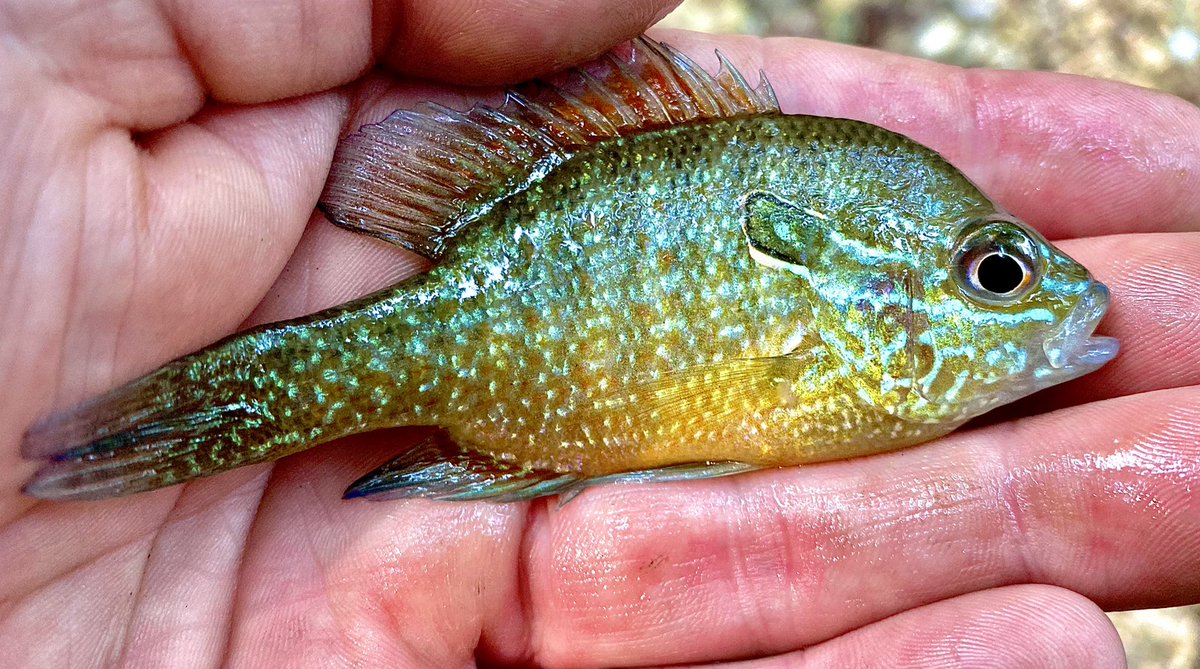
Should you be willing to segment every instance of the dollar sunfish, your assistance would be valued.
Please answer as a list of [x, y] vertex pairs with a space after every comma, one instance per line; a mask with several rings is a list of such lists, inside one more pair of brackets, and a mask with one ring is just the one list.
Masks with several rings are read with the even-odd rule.
[[518, 500], [577, 491], [600, 481], [696, 479], [877, 453], [928, 441], [997, 406], [1096, 369], [1117, 354], [1116, 340], [1091, 336], [1109, 301], [1106, 287], [1031, 228], [1004, 212], [940, 155], [894, 132], [853, 120], [782, 114], [765, 76], [753, 87], [724, 59], [715, 77], [667, 45], [639, 37], [623, 52], [570, 71], [560, 84], [536, 83], [511, 90], [502, 106], [457, 111], [429, 103], [361, 129], [340, 144], [320, 206], [335, 224], [411, 249], [436, 261], [431, 271], [335, 309], [238, 333], [76, 408], [50, 416], [28, 429], [24, 455], [47, 460], [24, 490], [46, 499], [95, 499], [149, 490], [280, 457], [351, 434], [392, 426], [436, 426], [433, 436], [349, 486], [347, 497]]

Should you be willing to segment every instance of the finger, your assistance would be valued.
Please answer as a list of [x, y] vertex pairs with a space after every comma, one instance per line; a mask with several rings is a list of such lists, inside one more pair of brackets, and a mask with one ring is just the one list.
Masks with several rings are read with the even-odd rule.
[[412, 502], [399, 504], [342, 501], [341, 494], [346, 484], [410, 444], [413, 431], [393, 430], [347, 439], [334, 449], [319, 449], [276, 463], [243, 558], [227, 656], [235, 666], [263, 666], [283, 657], [303, 657], [315, 665], [430, 666], [470, 666], [478, 645], [498, 660], [509, 661], [526, 646], [518, 567], [526, 504]]
[[[137, 499], [110, 500], [102, 503], [38, 505], [23, 517], [0, 526], [0, 559], [12, 567], [0, 574], [0, 615], [3, 619], [0, 656], [19, 666], [70, 666], [83, 656], [114, 665], [175, 666], [219, 662], [242, 545], [262, 488], [263, 471], [243, 471], [183, 488], [162, 491]], [[37, 651], [23, 662], [16, 649]]]
[[429, 2], [296, 0], [272, 2], [145, 0], [117, 5], [76, 0], [64, 3], [9, 3], [2, 28], [21, 49], [8, 53], [27, 57], [21, 64], [57, 96], [90, 106], [111, 124], [146, 130], [181, 122], [199, 110], [207, 96], [220, 101], [242, 104], [265, 102], [322, 91], [349, 82], [368, 70], [380, 56], [396, 71], [440, 80], [479, 83], [510, 83], [577, 62], [636, 35], [668, 11], [678, 0], [625, 0], [621, 2], [540, 0], [516, 3], [509, 0], [433, 0]]
[[1054, 239], [1126, 232], [1200, 230], [1200, 108], [1173, 96], [1122, 84], [1060, 74], [962, 69], [912, 58], [810, 40], [733, 38], [663, 30], [662, 38], [688, 52], [712, 72], [718, 66], [712, 49], [719, 48], [747, 74], [763, 67], [775, 88], [785, 112], [854, 118], [885, 126], [939, 151], [981, 186], [985, 193]]
[[[23, 429], [51, 406], [64, 407], [230, 332], [247, 315], [274, 280], [298, 240], [311, 213], [337, 133], [341, 102], [331, 95], [255, 107], [212, 110], [185, 124], [143, 139], [144, 150], [132, 145], [126, 132], [108, 129], [96, 135], [54, 142], [53, 152], [28, 150], [1, 233], [0, 274], [13, 305], [0, 323], [0, 382], [22, 392], [0, 394], [0, 412], [8, 418], [0, 427], [0, 444], [16, 444]], [[3, 482], [16, 489], [17, 477], [29, 473], [16, 464], [16, 448], [4, 448]], [[5, 507], [0, 516], [17, 512]]]
[[703, 666], [733, 669], [808, 669], [852, 667], [866, 668], [960, 668], [1049, 667], [1091, 669], [1126, 667], [1121, 641], [1108, 617], [1090, 601], [1069, 591], [1045, 586], [1013, 586], [969, 594], [910, 610], [797, 652], [755, 661]]
[[617, 43], [635, 37], [670, 11], [681, 0], [627, 0], [611, 1], [544, 0], [516, 3], [506, 0], [471, 0], [467, 2], [445, 0], [417, 6], [409, 17], [402, 17], [391, 32], [383, 61], [395, 71], [424, 78], [473, 84], [513, 83], [570, 66], [598, 55]]
[[306, 232], [269, 292], [247, 320], [247, 324], [256, 324], [292, 318], [344, 303], [396, 283], [429, 267], [428, 261], [415, 254], [332, 225], [320, 213], [313, 215]]
[[600, 486], [534, 520], [530, 532], [530, 606], [536, 619], [538, 656], [593, 665], [698, 661], [786, 651], [820, 642], [915, 606], [985, 588], [1032, 581], [1074, 589], [1106, 607], [1135, 608], [1182, 604], [1200, 596], [1200, 504], [1193, 492], [1200, 483], [1200, 387], [1118, 398], [952, 436], [927, 445], [871, 458], [773, 471], [687, 485]]
[[173, 3], [168, 14], [203, 84], [217, 100], [255, 102], [317, 91], [348, 82], [366, 71], [377, 57], [396, 72], [444, 81], [472, 83], [511, 83], [585, 59], [638, 34], [677, 4], [677, 0], [624, 0], [615, 7], [612, 2], [544, 0], [516, 3], [509, 0], [435, 0], [428, 2], [376, 2], [365, 11], [361, 2], [327, 2], [296, 0], [286, 3]]

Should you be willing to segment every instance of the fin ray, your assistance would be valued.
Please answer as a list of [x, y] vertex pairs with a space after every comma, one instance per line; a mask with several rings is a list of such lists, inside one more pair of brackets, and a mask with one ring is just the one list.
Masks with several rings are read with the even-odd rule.
[[[24, 487], [25, 493], [41, 499], [64, 500], [100, 499], [155, 489], [286, 454], [272, 440], [277, 411], [255, 395], [247, 375], [262, 370], [248, 358], [268, 354], [273, 344], [234, 336], [194, 354], [173, 361], [147, 375], [68, 410], [51, 414], [29, 427], [22, 440], [21, 455], [28, 459], [42, 460], [41, 466]], [[271, 356], [253, 358], [259, 363], [270, 365]]]
[[611, 53], [569, 72], [561, 86], [539, 81], [509, 91], [499, 109], [480, 104], [462, 112], [429, 102], [396, 112], [380, 123], [365, 126], [340, 143], [319, 205], [336, 225], [394, 243], [436, 260], [457, 233], [499, 201], [524, 189], [571, 155], [601, 141], [676, 124], [780, 111], [766, 77], [753, 89], [720, 52], [721, 71], [712, 76], [676, 49], [641, 36], [632, 41], [630, 58], [622, 60]]
[[806, 355], [816, 339], [810, 334], [793, 353], [781, 356], [739, 359], [708, 365], [695, 366], [668, 373], [658, 378], [641, 382], [594, 403], [593, 408], [601, 413], [623, 410], [634, 415], [637, 421], [660, 423], [679, 422], [689, 423], [702, 419], [711, 421], [736, 412], [776, 407], [794, 400], [790, 395], [791, 382], [803, 375], [808, 363]]
[[444, 431], [438, 431], [395, 458], [358, 479], [347, 488], [342, 497], [348, 499], [367, 497], [374, 501], [415, 498], [426, 498], [438, 500], [485, 500], [497, 502], [520, 501], [557, 493], [578, 482], [578, 477], [570, 474], [529, 468], [496, 460], [488, 455], [463, 448], [455, 443]]
[[175, 477], [193, 468], [197, 452], [209, 442], [229, 438], [231, 430], [251, 428], [264, 417], [246, 404], [234, 403], [207, 406], [202, 394], [192, 392], [197, 386], [187, 383], [185, 372], [178, 365], [169, 365], [132, 384], [117, 389], [65, 413], [53, 415], [33, 426], [26, 434], [21, 448], [24, 458], [47, 458], [23, 491], [37, 498], [64, 500], [100, 499], [169, 485]]
[[460, 447], [443, 431], [438, 431], [395, 458], [358, 479], [347, 488], [343, 495], [345, 499], [368, 498], [373, 501], [421, 498], [448, 501], [486, 501], [499, 503], [531, 500], [543, 496], [560, 495], [559, 507], [566, 504], [588, 488], [613, 483], [682, 482], [730, 476], [759, 469], [758, 465], [734, 461], [692, 462], [652, 469], [628, 471], [588, 478], [582, 478], [574, 474], [535, 469], [498, 461], [487, 455]]
[[703, 461], [672, 465], [654, 469], [629, 471], [581, 480], [569, 487], [557, 492], [561, 496], [558, 504], [560, 508], [588, 489], [598, 485], [684, 482], [726, 477], [761, 469], [761, 466], [737, 461]]

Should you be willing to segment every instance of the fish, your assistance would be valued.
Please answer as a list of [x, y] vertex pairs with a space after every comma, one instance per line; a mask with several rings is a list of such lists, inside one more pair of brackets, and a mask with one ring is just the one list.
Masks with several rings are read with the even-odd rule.
[[501, 105], [478, 104], [464, 112], [428, 102], [363, 127], [339, 143], [319, 206], [333, 224], [419, 253], [434, 262], [430, 270], [371, 295], [319, 313], [242, 331], [78, 406], [41, 419], [24, 434], [22, 453], [43, 463], [23, 492], [47, 500], [93, 500], [147, 491], [278, 458], [353, 434], [389, 427], [427, 426], [431, 436], [348, 485], [346, 498], [519, 501], [554, 495], [567, 499], [598, 483], [695, 480], [870, 455], [927, 442], [998, 406], [1098, 369], [1118, 353], [1117, 339], [1093, 335], [1111, 300], [1107, 288], [1030, 226], [1004, 211], [941, 155], [893, 131], [855, 120], [782, 113], [764, 72], [753, 87], [721, 53], [715, 76], [669, 45], [643, 37], [558, 77], [512, 88]]

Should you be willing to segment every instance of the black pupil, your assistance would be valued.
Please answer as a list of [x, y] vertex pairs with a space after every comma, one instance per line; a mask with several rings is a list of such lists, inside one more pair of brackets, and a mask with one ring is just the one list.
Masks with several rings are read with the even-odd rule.
[[977, 278], [980, 288], [989, 292], [1002, 295], [1009, 293], [1019, 288], [1024, 280], [1024, 268], [1014, 257], [997, 253], [993, 253], [980, 260], [977, 267]]

